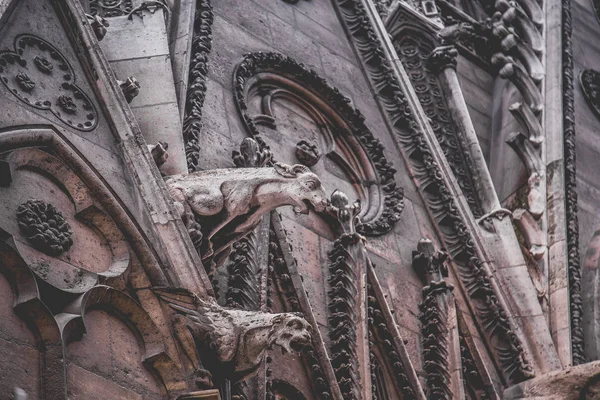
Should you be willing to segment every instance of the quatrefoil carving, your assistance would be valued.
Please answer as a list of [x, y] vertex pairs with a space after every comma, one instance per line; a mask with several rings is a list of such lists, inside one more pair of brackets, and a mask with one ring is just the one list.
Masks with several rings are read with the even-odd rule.
[[16, 97], [28, 105], [37, 109], [49, 111], [64, 123], [80, 131], [89, 131], [94, 129], [98, 122], [98, 114], [90, 98], [75, 84], [76, 78], [72, 67], [63, 55], [52, 45], [46, 41], [33, 35], [24, 34], [16, 37], [14, 44], [14, 51], [6, 50], [0, 52], [0, 79], [6, 88]]

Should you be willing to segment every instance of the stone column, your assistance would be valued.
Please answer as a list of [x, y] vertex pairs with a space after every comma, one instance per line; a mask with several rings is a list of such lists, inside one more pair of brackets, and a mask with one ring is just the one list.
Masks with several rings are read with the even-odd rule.
[[413, 267], [425, 285], [422, 291], [423, 299], [420, 318], [422, 323], [423, 359], [429, 398], [442, 399], [463, 399], [465, 395], [462, 380], [462, 372], [460, 342], [454, 297], [452, 293], [454, 286], [445, 282], [444, 278], [448, 276], [448, 270], [445, 262], [448, 256], [445, 252], [436, 251], [431, 240], [423, 238], [418, 243], [417, 250], [413, 252]]
[[329, 253], [329, 257], [332, 262], [329, 266], [330, 275], [329, 279], [330, 289], [329, 295], [331, 354], [333, 367], [343, 395], [345, 399], [370, 400], [372, 396], [368, 325], [367, 314], [367, 273], [368, 257], [365, 245], [365, 238], [356, 232], [357, 215], [360, 211], [360, 203], [349, 204], [349, 198], [337, 189], [331, 196], [331, 210], [341, 226], [342, 233], [334, 243], [333, 248]]
[[476, 167], [472, 172], [474, 178], [475, 189], [481, 204], [483, 213], [489, 213], [500, 208], [500, 204], [483, 154], [462, 93], [456, 73], [456, 69], [458, 52], [454, 46], [447, 45], [435, 48], [429, 57], [428, 64], [429, 69], [438, 74], [438, 80], [448, 104], [448, 109], [456, 126], [458, 135], [464, 150], [465, 157], [470, 158], [471, 164]]

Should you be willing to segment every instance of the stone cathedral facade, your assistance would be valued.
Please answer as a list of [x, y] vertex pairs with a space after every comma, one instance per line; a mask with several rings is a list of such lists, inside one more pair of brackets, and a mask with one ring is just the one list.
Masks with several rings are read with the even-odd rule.
[[591, 0], [5, 0], [0, 2], [0, 399], [164, 400], [277, 400], [600, 399], [600, 1]]

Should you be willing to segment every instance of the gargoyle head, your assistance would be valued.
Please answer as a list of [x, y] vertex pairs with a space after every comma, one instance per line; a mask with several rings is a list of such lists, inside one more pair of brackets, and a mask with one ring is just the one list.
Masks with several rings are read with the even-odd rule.
[[293, 212], [307, 214], [309, 210], [309, 205], [312, 205], [317, 212], [321, 212], [325, 210], [329, 202], [328, 198], [318, 176], [311, 171], [308, 167], [298, 164], [292, 166], [281, 163], [274, 163], [274, 169], [278, 174], [286, 178], [294, 178], [288, 182], [283, 183], [282, 190], [285, 190], [289, 196], [295, 203]]
[[273, 320], [273, 325], [269, 333], [268, 344], [270, 349], [274, 345], [280, 346], [284, 353], [293, 352], [298, 352], [311, 343], [311, 335], [312, 327], [305, 319], [298, 315], [293, 313], [284, 313], [276, 316]]

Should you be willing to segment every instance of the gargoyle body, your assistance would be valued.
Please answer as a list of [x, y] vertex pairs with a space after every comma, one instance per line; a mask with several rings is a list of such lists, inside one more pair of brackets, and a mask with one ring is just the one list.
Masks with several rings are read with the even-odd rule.
[[190, 362], [197, 371], [202, 371], [204, 366], [214, 375], [216, 370], [220, 375], [235, 382], [246, 378], [257, 370], [265, 355], [265, 351], [277, 345], [285, 352], [296, 352], [311, 343], [311, 326], [305, 319], [295, 313], [285, 313], [277, 314], [229, 309], [223, 308], [212, 302], [203, 300], [187, 290], [167, 288], [155, 288], [154, 292], [178, 313], [173, 318], [174, 333]]
[[327, 196], [318, 177], [302, 164], [292, 166], [276, 162], [273, 167], [255, 168], [219, 169], [195, 172], [190, 174], [171, 176], [166, 182], [171, 196], [185, 224], [190, 228], [200, 223], [203, 239], [201, 251], [203, 261], [212, 260], [217, 266], [228, 255], [231, 245], [252, 231], [259, 223], [262, 216], [280, 206], [291, 205], [296, 213], [308, 213], [310, 205], [317, 211], [323, 211], [328, 203]]

